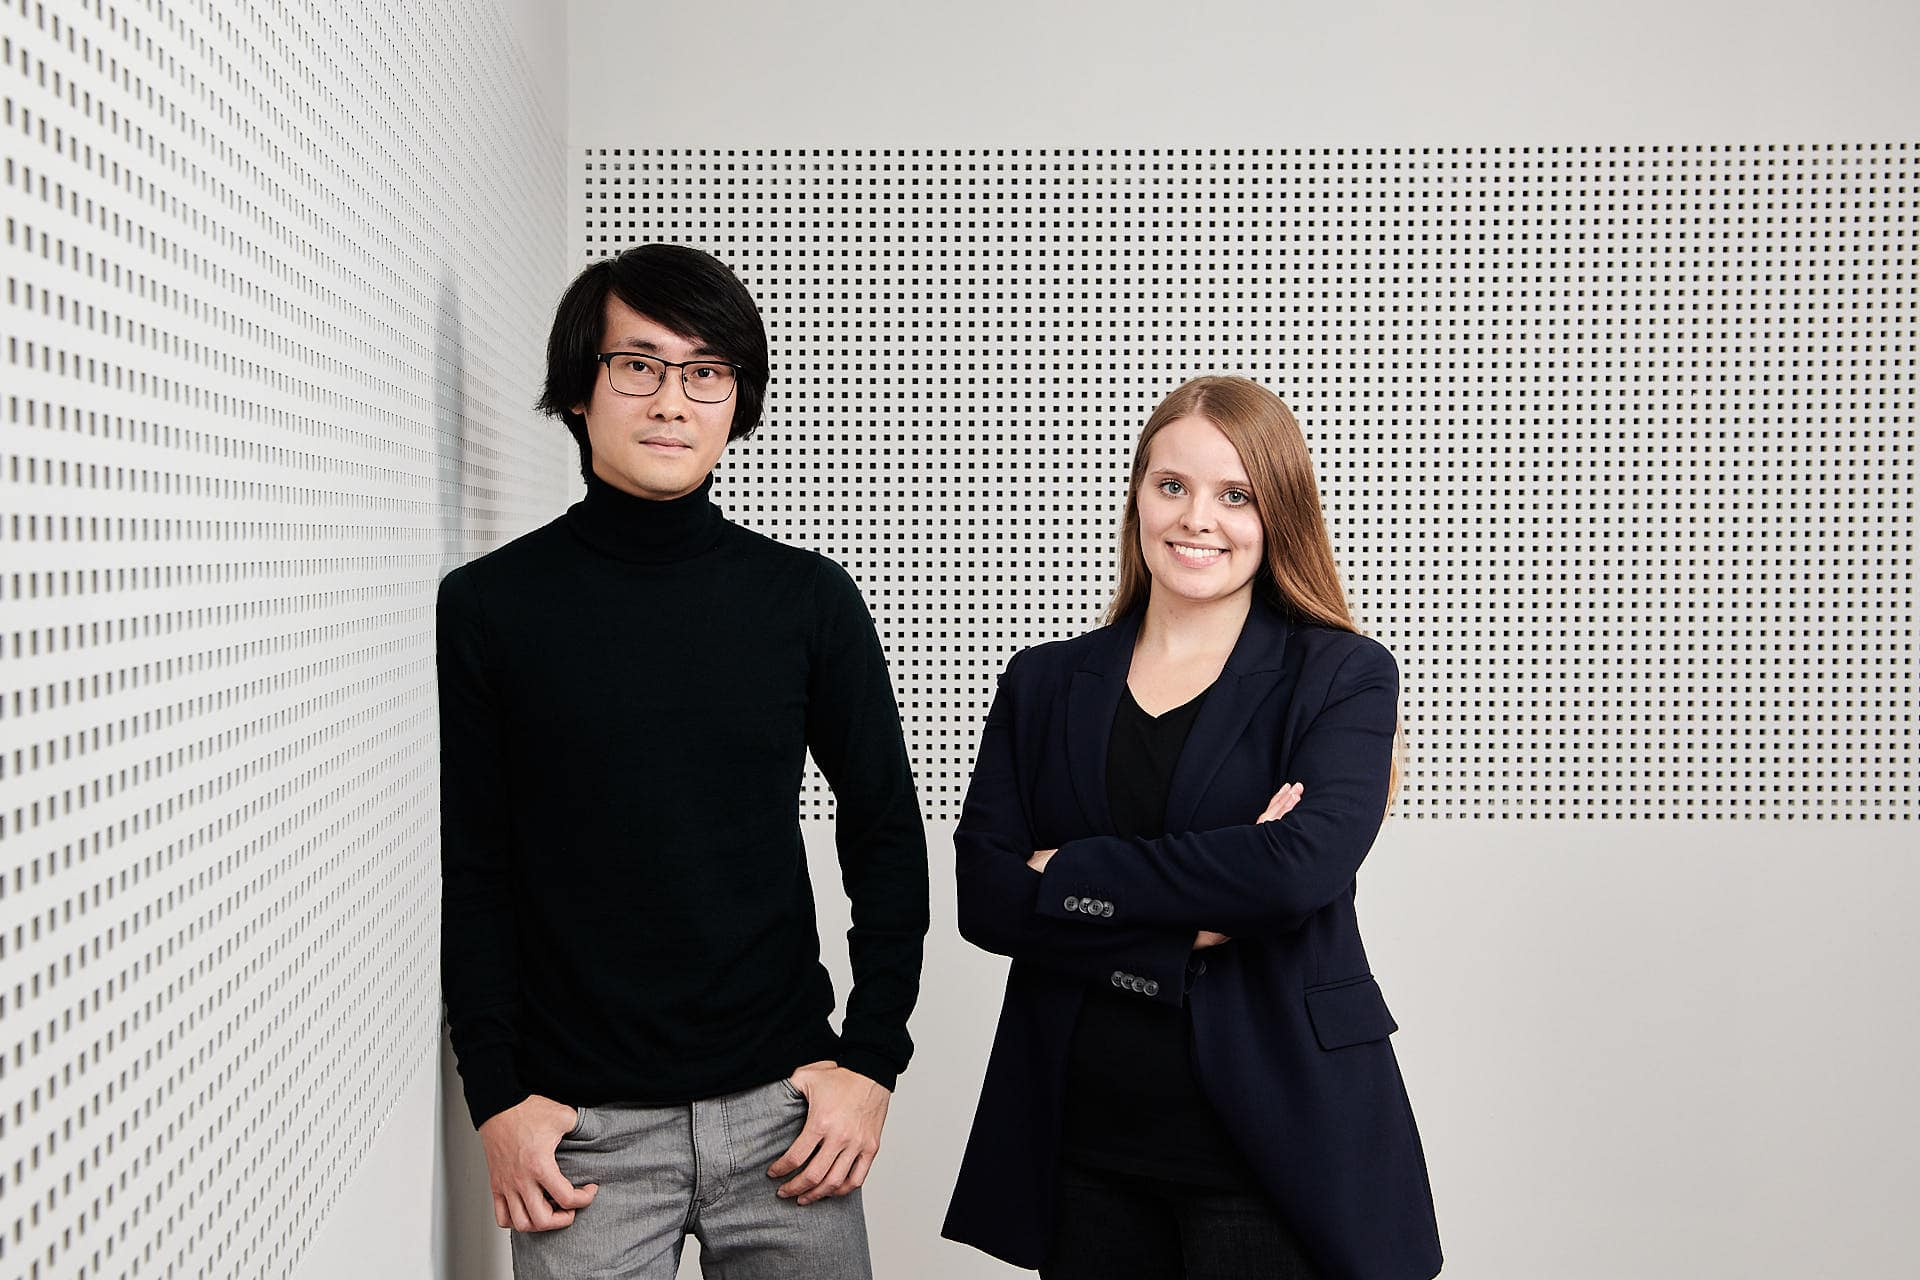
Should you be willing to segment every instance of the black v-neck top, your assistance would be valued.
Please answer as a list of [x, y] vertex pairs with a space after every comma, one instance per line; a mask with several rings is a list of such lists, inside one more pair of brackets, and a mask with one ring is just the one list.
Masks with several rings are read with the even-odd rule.
[[[1221, 1122], [1199, 1092], [1189, 1059], [1190, 1023], [1186, 1007], [1171, 1008], [1103, 983], [1092, 983], [1078, 1020], [1069, 1050], [1063, 1149], [1069, 1159], [1101, 1168], [1212, 1187], [1250, 1187], [1251, 1171], [1232, 1145]], [[1141, 709], [1129, 689], [1124, 693], [1112, 727], [1107, 756], [1108, 803], [1116, 834], [1151, 838], [1166, 834], [1166, 806], [1174, 770], [1207, 694], [1154, 718]]]
[[1159, 836], [1166, 833], [1165, 814], [1173, 772], [1205, 697], [1205, 692], [1157, 717], [1149, 716], [1139, 705], [1129, 688], [1124, 692], [1111, 731], [1108, 748], [1107, 771], [1109, 810], [1117, 835]]

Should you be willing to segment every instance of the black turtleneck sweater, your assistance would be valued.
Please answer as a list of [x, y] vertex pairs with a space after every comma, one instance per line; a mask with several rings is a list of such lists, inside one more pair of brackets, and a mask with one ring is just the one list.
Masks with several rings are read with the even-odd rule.
[[[891, 1088], [912, 1051], [905, 1024], [916, 997], [929, 906], [924, 832], [883, 654], [857, 587], [836, 563], [731, 524], [710, 500], [711, 479], [692, 495], [663, 503], [631, 496], [593, 477], [586, 499], [555, 521], [447, 574], [438, 594], [438, 652], [442, 741], [443, 980], [454, 1049], [475, 1126], [534, 1092], [574, 1105], [684, 1102], [768, 1083], [810, 1060], [831, 1058]], [[852, 902], [851, 988], [840, 1035], [828, 1024], [835, 998], [820, 959], [813, 899], [796, 811], [808, 750], [834, 789], [842, 883]]]

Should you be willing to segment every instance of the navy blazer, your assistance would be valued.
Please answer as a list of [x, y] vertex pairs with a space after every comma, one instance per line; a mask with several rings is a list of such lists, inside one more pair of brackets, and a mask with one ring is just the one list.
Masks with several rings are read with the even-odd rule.
[[[1086, 635], [1025, 650], [1010, 661], [989, 714], [955, 838], [960, 932], [972, 943], [1013, 959], [985, 1082], [943, 1234], [1028, 1269], [1043, 1263], [1052, 1235], [1067, 1052], [1088, 982], [1104, 982], [1190, 1011], [1196, 1082], [1326, 1280], [1426, 1280], [1440, 1270], [1441, 1256], [1422, 1147], [1388, 1036], [1396, 1029], [1363, 951], [1355, 914], [1355, 873], [1377, 834], [1386, 804], [1398, 695], [1397, 664], [1379, 643], [1351, 632], [1300, 622], [1256, 601], [1219, 679], [1206, 695], [1171, 781], [1164, 838], [1116, 837], [1107, 808], [1106, 748], [1138, 633], [1140, 613]], [[1279, 822], [1253, 823], [1282, 783], [1303, 782], [1303, 800]], [[1193, 953], [1198, 929], [1228, 933], [1230, 943]], [[1058, 848], [1042, 875], [1024, 865], [1035, 849]]]

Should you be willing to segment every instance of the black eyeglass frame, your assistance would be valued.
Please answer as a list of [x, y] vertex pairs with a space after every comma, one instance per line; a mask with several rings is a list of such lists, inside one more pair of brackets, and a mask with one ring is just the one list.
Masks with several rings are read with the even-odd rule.
[[[635, 398], [645, 398], [658, 393], [660, 386], [651, 392], [640, 393], [621, 391], [614, 383], [611, 374], [611, 360], [620, 357], [641, 358], [679, 371], [682, 392], [691, 402], [705, 404], [722, 404], [732, 399], [741, 377], [746, 371], [746, 367], [738, 363], [720, 359], [706, 358], [679, 362], [669, 361], [647, 353], [631, 351], [598, 352], [596, 362], [608, 367], [609, 387], [614, 393]], [[690, 366], [715, 366], [724, 366], [734, 371], [734, 381], [729, 386], [727, 395], [718, 400], [700, 400], [689, 392], [684, 370]], [[663, 371], [660, 385], [664, 387], [665, 377]]]

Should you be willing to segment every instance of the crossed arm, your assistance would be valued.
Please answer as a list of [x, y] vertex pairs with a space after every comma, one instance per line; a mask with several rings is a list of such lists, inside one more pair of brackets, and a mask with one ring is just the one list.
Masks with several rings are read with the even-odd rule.
[[[1303, 783], [1290, 783], [1282, 786], [1270, 799], [1266, 807], [1255, 820], [1256, 824], [1280, 820], [1299, 802], [1304, 790]], [[1231, 940], [1229, 935], [1204, 929], [1197, 931], [1193, 949], [1198, 950], [1209, 948]], [[1047, 865], [1059, 849], [1036, 850], [1027, 860], [1027, 866], [1035, 872], [1044, 873]]]
[[[1386, 804], [1398, 699], [1398, 672], [1388, 651], [1369, 642], [1352, 649], [1328, 683], [1326, 701], [1293, 748], [1297, 780], [1282, 787], [1249, 824], [1149, 839], [1097, 836], [1067, 841], [1057, 849], [1036, 851], [1015, 761], [1011, 698], [1019, 657], [1010, 665], [983, 731], [981, 749], [955, 838], [961, 933], [985, 949], [1088, 979], [1100, 979], [1116, 969], [1143, 974], [1178, 974], [1189, 952], [1217, 937], [1292, 929], [1347, 889], [1378, 830]], [[1124, 919], [1090, 919], [1069, 905], [1088, 897], [1124, 903]], [[1179, 1003], [1183, 983], [1161, 981], [1157, 998]]]

